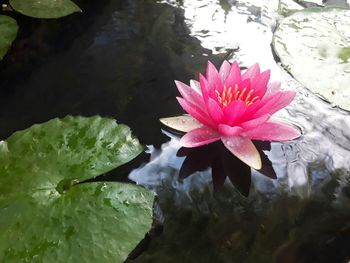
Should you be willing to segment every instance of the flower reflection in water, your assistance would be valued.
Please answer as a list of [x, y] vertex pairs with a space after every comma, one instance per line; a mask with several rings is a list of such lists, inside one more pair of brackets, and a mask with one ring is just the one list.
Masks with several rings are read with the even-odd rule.
[[[204, 171], [211, 167], [211, 172], [214, 191], [219, 191], [225, 183], [226, 177], [228, 177], [230, 181], [243, 196], [248, 196], [251, 183], [251, 168], [229, 152], [222, 143], [218, 142], [195, 148], [180, 148], [177, 153], [177, 157], [185, 157], [179, 172], [179, 179], [184, 179], [192, 175], [198, 171]], [[277, 179], [277, 177], [271, 162], [263, 151], [271, 149], [271, 144], [268, 142], [255, 141], [254, 143], [262, 159], [262, 167], [260, 173], [272, 179]]]

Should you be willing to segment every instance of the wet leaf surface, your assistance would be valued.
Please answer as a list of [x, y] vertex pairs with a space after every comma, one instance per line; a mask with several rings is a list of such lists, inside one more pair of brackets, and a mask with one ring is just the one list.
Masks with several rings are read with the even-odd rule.
[[1, 142], [0, 157], [0, 230], [2, 234], [0, 238], [0, 261], [5, 262], [123, 262], [151, 227], [152, 219], [153, 194], [144, 188], [133, 185], [114, 182], [79, 183], [111, 170], [135, 158], [144, 149], [132, 135], [128, 126], [117, 124], [114, 120], [98, 117], [87, 118], [70, 116], [63, 119], [54, 119], [43, 124], [35, 125], [26, 130], [15, 133], [5, 141]]
[[73, 2], [69, 0], [24, 0], [26, 1], [20, 0], [10, 0], [10, 4], [12, 8], [18, 12], [31, 17], [40, 18], [57, 18], [66, 16], [76, 12], [81, 12], [81, 9]]
[[15, 39], [17, 35], [18, 27], [16, 20], [10, 17], [4, 15], [0, 15], [0, 59], [2, 59], [5, 55], [10, 47], [12, 43]]
[[350, 111], [350, 92], [345, 88], [350, 82], [350, 63], [349, 58], [350, 40], [350, 11], [339, 8], [309, 8], [294, 14], [284, 19], [279, 25], [274, 35], [273, 46], [283, 65], [293, 76], [310, 90], [335, 105]]
[[[73, 15], [65, 19], [40, 21], [40, 26], [22, 15], [21, 22], [26, 25], [26, 35], [32, 28], [35, 34], [24, 38], [19, 49], [14, 49], [2, 63], [1, 78], [1, 111], [0, 132], [3, 139], [15, 131], [36, 123], [67, 114], [118, 116], [119, 121], [128, 124], [142, 141], [149, 145], [150, 158], [133, 163], [125, 173], [138, 183], [155, 190], [158, 196], [163, 231], [152, 237], [132, 262], [190, 263], [275, 262], [278, 253], [280, 262], [325, 262], [343, 263], [349, 260], [349, 241], [347, 233], [350, 211], [350, 182], [349, 178], [350, 148], [350, 119], [348, 113], [335, 109], [306, 90], [276, 63], [271, 53], [271, 37], [276, 24], [278, 1], [262, 0], [215, 1], [131, 0], [102, 0], [97, 3], [90, 1], [77, 1], [84, 11], [83, 15]], [[253, 170], [249, 197], [245, 198], [235, 189], [227, 177], [220, 191], [213, 191], [211, 168], [180, 180], [178, 176], [184, 157], [175, 157], [180, 144], [175, 139], [171, 141], [161, 132], [160, 117], [182, 114], [176, 100], [177, 92], [173, 79], [184, 81], [195, 79], [204, 71], [208, 59], [219, 66], [223, 59], [238, 59], [245, 67], [259, 61], [264, 69], [271, 69], [273, 80], [284, 82], [282, 88], [297, 90], [299, 94], [287, 112], [280, 112], [283, 118], [295, 121], [303, 128], [304, 134], [298, 141], [282, 144], [272, 143], [268, 155], [278, 178], [274, 181]], [[108, 176], [109, 180], [118, 180], [122, 166]]]

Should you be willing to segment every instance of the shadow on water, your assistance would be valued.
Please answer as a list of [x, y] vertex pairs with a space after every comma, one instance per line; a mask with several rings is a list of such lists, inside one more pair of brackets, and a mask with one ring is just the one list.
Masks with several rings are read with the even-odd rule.
[[205, 51], [197, 40], [188, 36], [186, 26], [183, 21], [182, 11], [166, 5], [158, 5], [153, 1], [106, 1], [81, 5], [87, 14], [76, 14], [66, 19], [38, 21], [31, 19], [23, 19], [24, 29], [20, 32], [18, 40], [3, 64], [1, 71], [2, 93], [0, 111], [1, 137], [5, 138], [16, 130], [23, 129], [34, 123], [45, 121], [54, 117], [70, 114], [92, 115], [97, 114], [114, 117], [130, 126], [143, 143], [159, 145], [166, 140], [161, 136], [158, 118], [164, 114], [174, 114], [181, 110], [173, 98], [177, 95], [173, 79], [187, 79], [193, 77], [193, 73], [198, 72], [204, 67], [207, 58], [202, 56]]
[[[264, 159], [264, 168], [258, 172], [249, 169], [225, 151], [219, 143], [196, 149], [179, 148], [178, 137], [165, 133], [172, 138], [159, 150], [151, 147], [148, 151], [151, 156], [148, 164], [132, 171], [130, 175], [131, 179], [157, 192], [159, 208], [156, 212], [163, 230], [152, 236], [144, 246], [144, 252], [128, 262], [268, 262], [344, 262], [349, 259], [350, 229], [349, 196], [340, 185], [339, 179], [347, 177], [344, 170], [330, 172], [323, 163], [310, 163], [308, 174], [310, 180], [307, 184], [293, 185], [290, 177], [284, 173], [289, 156], [275, 158], [276, 147], [282, 147], [280, 143], [258, 145], [260, 152], [269, 157]], [[246, 193], [249, 184], [250, 186], [249, 198], [245, 198], [242, 194]], [[223, 164], [216, 166], [217, 160]], [[275, 178], [277, 172], [277, 179], [272, 180], [268, 177]], [[295, 168], [296, 175], [300, 168]], [[283, 158], [285, 163], [279, 165]], [[219, 173], [214, 171], [219, 167]], [[223, 175], [228, 174], [228, 180]]]
[[[96, 180], [131, 180], [155, 191], [158, 199], [155, 211], [160, 231], [154, 231], [128, 262], [218, 262], [345, 262], [350, 259], [350, 172], [350, 123], [348, 114], [333, 108], [307, 91], [284, 71], [275, 61], [270, 48], [272, 32], [276, 25], [278, 1], [242, 0], [203, 1], [107, 0], [97, 1], [76, 1], [85, 12], [57, 20], [38, 20], [17, 16], [21, 28], [18, 38], [10, 52], [0, 64], [0, 135], [3, 140], [16, 130], [68, 114], [89, 116], [97, 114], [114, 118], [130, 126], [142, 143], [148, 145], [148, 150], [132, 162]], [[284, 86], [298, 91], [297, 99], [280, 115], [301, 125], [305, 135], [296, 142], [260, 144], [259, 148], [264, 164], [262, 171], [251, 170], [226, 151], [220, 143], [192, 150], [179, 149], [178, 137], [162, 132], [159, 118], [178, 114], [182, 111], [175, 98], [178, 94], [173, 79], [185, 82], [197, 78], [199, 72], [203, 72], [208, 59], [219, 65], [223, 59], [238, 59], [243, 68], [257, 61], [265, 68], [272, 68], [272, 79], [284, 81]]]
[[[243, 196], [248, 197], [251, 183], [251, 168], [242, 162], [228, 151], [220, 141], [209, 145], [196, 148], [181, 148], [177, 151], [176, 155], [180, 157], [185, 157], [183, 162], [179, 171], [179, 179], [184, 179], [200, 171], [204, 171], [211, 167], [211, 172], [213, 187], [214, 191], [219, 191], [223, 187], [226, 177], [229, 178], [230, 181]], [[277, 179], [275, 171], [273, 170], [272, 163], [262, 150], [271, 150], [270, 142], [254, 142], [262, 159], [262, 167], [260, 173], [272, 179]]]

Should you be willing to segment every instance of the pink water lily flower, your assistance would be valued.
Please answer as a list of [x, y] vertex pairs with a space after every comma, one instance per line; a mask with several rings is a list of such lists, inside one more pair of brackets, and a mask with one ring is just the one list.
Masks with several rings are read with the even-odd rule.
[[261, 160], [258, 152], [251, 140], [284, 141], [294, 139], [300, 136], [300, 131], [295, 128], [271, 119], [271, 115], [288, 105], [296, 95], [294, 91], [281, 91], [279, 82], [269, 82], [270, 76], [270, 69], [260, 73], [259, 65], [255, 64], [242, 73], [237, 62], [229, 63], [225, 60], [218, 71], [212, 63], [208, 62], [206, 77], [200, 74], [200, 82], [192, 80], [189, 86], [179, 81], [174, 81], [182, 97], [176, 98], [185, 111], [199, 122], [181, 138], [180, 143], [183, 147], [197, 147], [221, 140], [227, 149], [244, 162], [255, 169], [261, 169]]

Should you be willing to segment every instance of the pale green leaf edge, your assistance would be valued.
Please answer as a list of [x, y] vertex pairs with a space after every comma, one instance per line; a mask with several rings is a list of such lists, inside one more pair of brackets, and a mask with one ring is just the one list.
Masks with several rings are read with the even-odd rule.
[[8, 16], [2, 15], [0, 15], [0, 33], [1, 31], [0, 38], [0, 60], [2, 60], [5, 55], [6, 55], [17, 35], [18, 31], [18, 25], [16, 20]]

